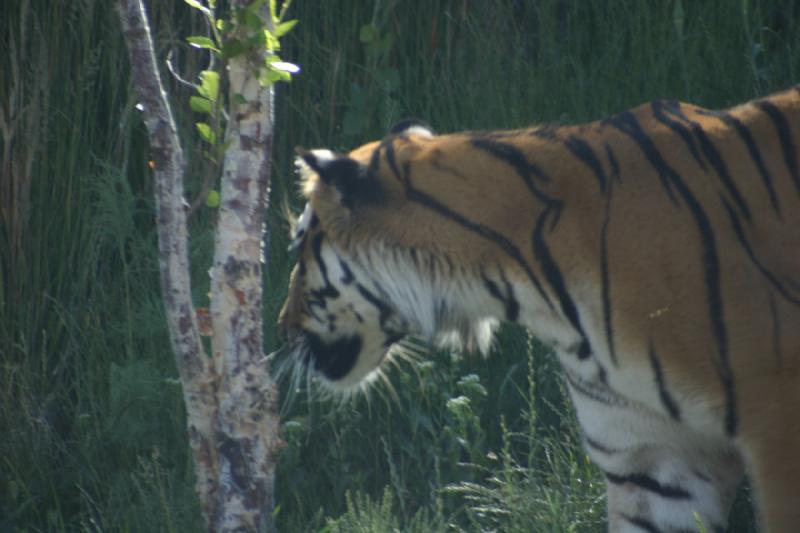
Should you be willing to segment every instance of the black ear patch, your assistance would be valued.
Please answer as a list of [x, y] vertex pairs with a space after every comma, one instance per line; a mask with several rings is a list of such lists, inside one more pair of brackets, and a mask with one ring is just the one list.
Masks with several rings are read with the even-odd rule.
[[389, 131], [389, 135], [401, 135], [411, 133], [427, 136], [432, 136], [436, 134], [431, 127], [423, 121], [413, 118], [408, 118], [398, 122], [391, 127]]
[[340, 192], [342, 204], [348, 208], [353, 208], [360, 204], [367, 203], [378, 203], [384, 199], [384, 191], [378, 180], [368, 172], [368, 168], [353, 159], [324, 150], [298, 150], [299, 155], [312, 170], [317, 173], [323, 183], [333, 186]]

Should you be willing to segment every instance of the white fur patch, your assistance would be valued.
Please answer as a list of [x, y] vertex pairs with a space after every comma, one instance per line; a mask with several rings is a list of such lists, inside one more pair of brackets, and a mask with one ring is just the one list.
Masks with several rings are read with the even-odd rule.
[[402, 132], [405, 135], [415, 135], [423, 137], [430, 138], [434, 136], [433, 132], [429, 129], [419, 124], [416, 124], [411, 126]]
[[[498, 311], [495, 302], [488, 298], [486, 293], [475, 280], [457, 275], [452, 276], [438, 273], [433, 276], [421, 274], [406, 253], [375, 241], [364, 254], [357, 258], [356, 264], [360, 264], [364, 275], [374, 280], [374, 286], [379, 287], [384, 298], [409, 325], [412, 333], [420, 335], [440, 345], [445, 345], [460, 349], [478, 350], [486, 354], [490, 350], [494, 332], [500, 323], [494, 317]], [[421, 255], [420, 262], [437, 261], [434, 257]]]

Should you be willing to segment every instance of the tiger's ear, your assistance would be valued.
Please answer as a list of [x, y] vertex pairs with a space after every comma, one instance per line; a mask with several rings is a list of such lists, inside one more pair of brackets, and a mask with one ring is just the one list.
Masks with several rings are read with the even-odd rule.
[[[298, 150], [299, 159], [314, 173], [319, 177], [319, 181], [322, 185], [327, 186], [338, 192], [338, 202], [344, 206], [351, 209], [362, 203], [380, 201], [383, 197], [383, 191], [379, 182], [369, 174], [367, 167], [353, 159], [325, 149], [317, 149], [315, 150]], [[314, 183], [307, 181], [306, 194], [310, 194], [316, 188]]]
[[436, 134], [429, 125], [420, 120], [413, 118], [408, 118], [398, 122], [391, 127], [389, 131], [389, 135], [405, 135], [412, 134], [430, 138]]

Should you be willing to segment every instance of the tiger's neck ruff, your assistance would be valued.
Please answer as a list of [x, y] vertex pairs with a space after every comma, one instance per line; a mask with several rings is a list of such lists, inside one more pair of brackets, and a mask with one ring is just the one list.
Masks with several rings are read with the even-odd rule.
[[415, 123], [402, 124], [381, 141], [367, 144], [345, 156], [321, 149], [301, 153], [298, 163], [308, 204], [297, 225], [293, 245], [300, 253], [280, 321], [298, 351], [298, 357], [335, 389], [352, 389], [377, 374], [397, 341], [409, 332], [440, 341], [455, 341], [486, 350], [498, 321], [518, 322], [553, 347], [561, 361], [590, 455], [607, 474], [611, 529], [692, 529], [696, 511], [708, 527], [722, 527], [744, 463], [750, 466], [761, 501], [765, 527], [776, 532], [800, 523], [799, 490], [800, 461], [791, 450], [800, 449], [800, 333], [800, 282], [800, 164], [795, 142], [800, 142], [800, 93], [795, 89], [724, 111], [710, 111], [688, 104], [660, 100], [588, 125], [437, 135]]

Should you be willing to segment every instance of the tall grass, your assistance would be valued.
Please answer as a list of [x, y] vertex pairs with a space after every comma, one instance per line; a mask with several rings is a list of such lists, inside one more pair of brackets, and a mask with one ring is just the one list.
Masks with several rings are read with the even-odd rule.
[[[184, 432], [183, 410], [160, 303], [147, 144], [126, 79], [126, 59], [115, 15], [107, 1], [58, 2], [14, 0], [0, 9], [0, 101], [0, 434], [0, 531], [196, 531], [201, 527]], [[798, 10], [790, 0], [724, 2], [540, 1], [397, 0], [296, 2], [291, 9], [301, 24], [289, 35], [282, 55], [302, 66], [302, 75], [278, 90], [278, 131], [274, 151], [271, 259], [265, 277], [266, 350], [279, 347], [273, 324], [284, 296], [289, 268], [280, 203], [286, 197], [297, 206], [290, 165], [294, 146], [323, 146], [344, 150], [382, 135], [395, 120], [412, 115], [424, 119], [440, 131], [520, 126], [538, 122], [576, 122], [595, 119], [655, 97], [679, 98], [718, 108], [798, 82]], [[603, 529], [602, 481], [582, 452], [556, 364], [544, 349], [518, 330], [506, 328], [489, 360], [439, 352], [391, 374], [397, 396], [379, 391], [341, 406], [310, 397], [307, 391], [285, 391], [283, 435], [287, 442], [277, 478], [280, 531], [597, 531]], [[178, 67], [190, 78], [205, 61], [181, 44], [181, 36], [203, 32], [191, 10], [177, 2], [149, 2], [161, 55], [175, 48]], [[204, 210], [192, 217], [192, 250], [195, 302], [206, 305], [213, 211]], [[185, 87], [170, 82], [189, 157], [188, 194], [194, 194], [206, 169], [192, 134]], [[746, 490], [734, 510], [733, 531], [753, 531]]]

